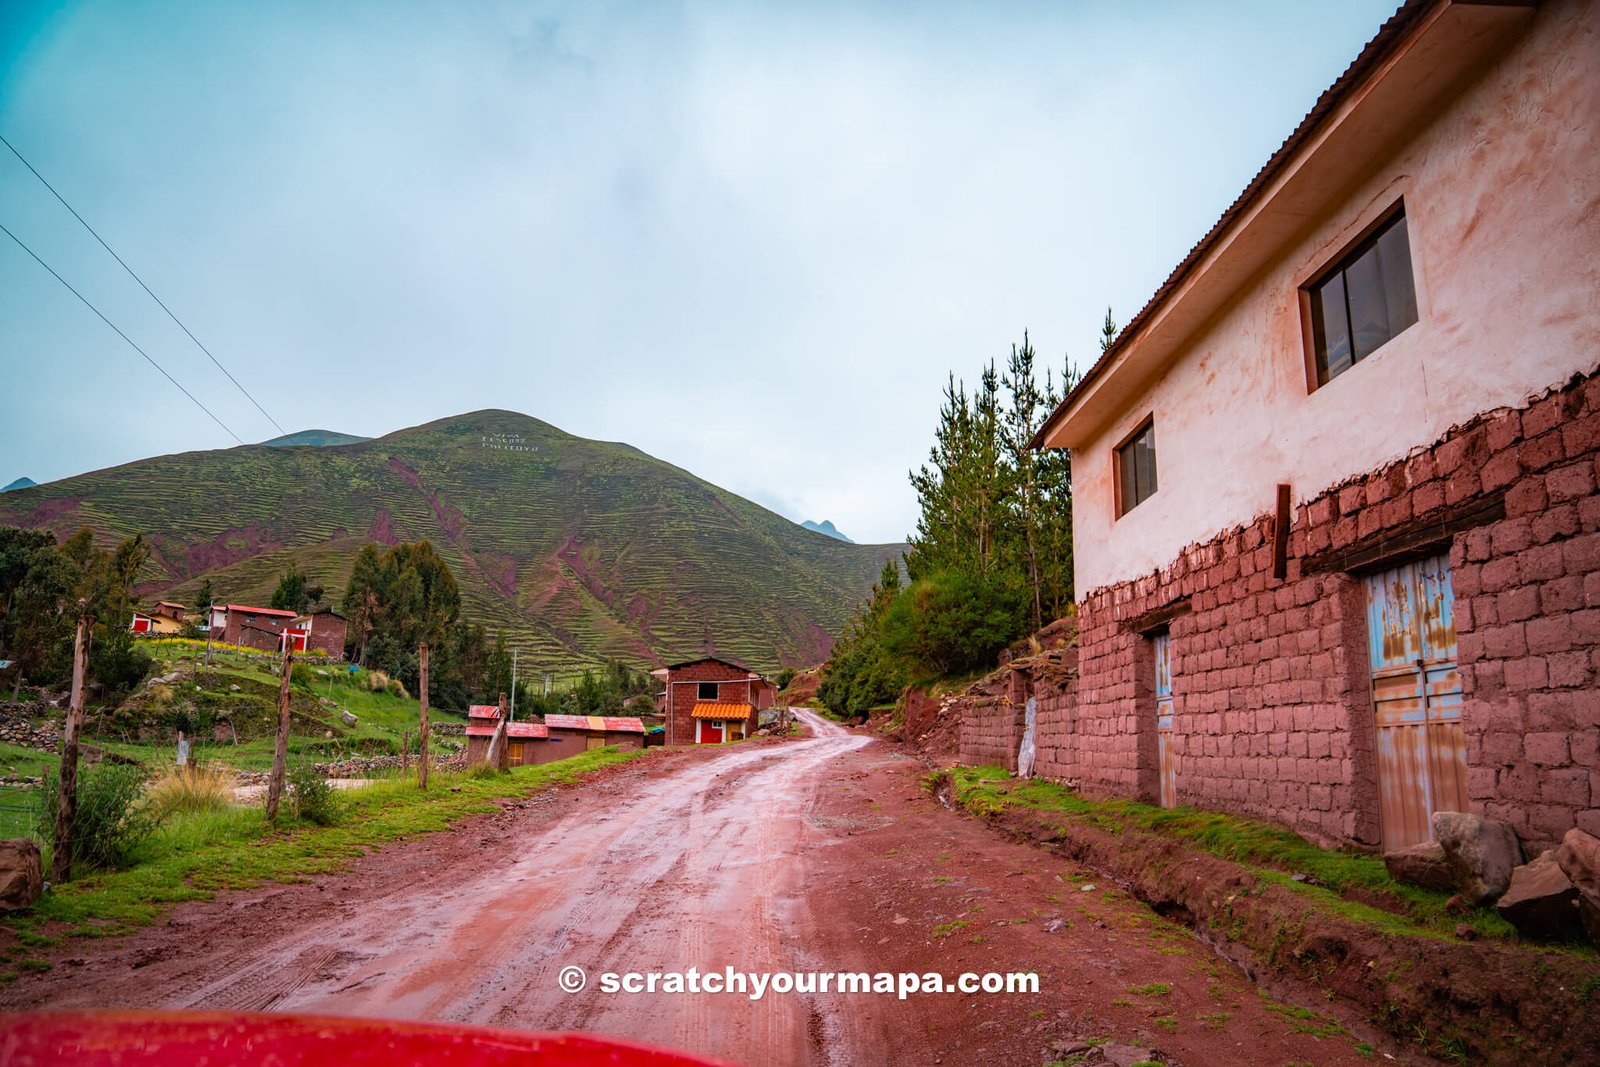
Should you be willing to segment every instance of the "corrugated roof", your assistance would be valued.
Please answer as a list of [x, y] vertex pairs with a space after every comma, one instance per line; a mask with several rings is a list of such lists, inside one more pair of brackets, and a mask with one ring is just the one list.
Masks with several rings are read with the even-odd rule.
[[229, 612], [239, 612], [295, 618], [297, 613], [291, 611], [236, 604], [228, 604], [225, 609]]
[[500, 716], [498, 705], [470, 705], [468, 711], [469, 718], [492, 719], [497, 720]]
[[1042, 448], [1046, 433], [1138, 334], [1160, 306], [1185, 281], [1228, 229], [1285, 168], [1290, 159], [1370, 72], [1377, 68], [1425, 15], [1444, 0], [1405, 0], [1333, 84], [1323, 92], [1306, 116], [1265, 163], [1221, 217], [1180, 262], [1144, 306], [1120, 331], [1116, 338], [1039, 428], [1029, 446], [1034, 449]]
[[739, 720], [748, 718], [752, 710], [751, 704], [723, 703], [696, 703], [690, 716], [695, 719], [722, 720]]
[[[546, 726], [530, 722], [512, 722], [507, 724], [507, 735], [516, 738], [548, 738], [548, 730]], [[493, 737], [499, 726], [486, 724], [472, 724], [466, 727], [466, 735], [473, 737]]]
[[598, 732], [624, 732], [643, 733], [645, 728], [638, 717], [612, 717], [592, 716], [552, 715], [544, 716], [545, 725], [549, 728], [587, 730]]
[[705, 662], [713, 662], [720, 663], [741, 671], [749, 672], [749, 668], [735, 661], [713, 656], [705, 656], [690, 660], [668, 665], [668, 670], [674, 671]]

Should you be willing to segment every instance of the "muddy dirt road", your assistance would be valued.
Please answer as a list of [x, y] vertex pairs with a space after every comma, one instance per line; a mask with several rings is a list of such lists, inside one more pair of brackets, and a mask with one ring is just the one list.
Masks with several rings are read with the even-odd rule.
[[[1266, 999], [1208, 950], [1107, 885], [1094, 887], [1092, 876], [943, 809], [916, 788], [921, 766], [893, 748], [808, 716], [813, 738], [689, 753], [655, 753], [577, 786], [541, 794], [447, 832], [387, 847], [336, 875], [183, 905], [157, 926], [120, 940], [66, 945], [51, 958], [55, 968], [0, 990], [0, 1009], [120, 1007], [299, 1011], [440, 1020], [529, 1029], [574, 1029], [624, 1036], [745, 1063], [1046, 1062], [1092, 1036], [1159, 1048], [1177, 1063], [1363, 1063], [1354, 1038]], [[597, 978], [604, 972], [684, 971], [693, 965], [703, 971], [1038, 972], [1040, 994], [883, 996], [856, 994], [742, 996], [604, 993]], [[564, 992], [557, 977], [569, 965], [584, 968], [590, 983], [581, 993]]]

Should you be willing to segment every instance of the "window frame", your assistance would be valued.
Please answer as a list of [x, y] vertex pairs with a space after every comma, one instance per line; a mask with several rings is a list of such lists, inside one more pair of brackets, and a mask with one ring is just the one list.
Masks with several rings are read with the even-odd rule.
[[[718, 702], [720, 695], [720, 682], [700, 680], [697, 684], [697, 702]], [[713, 689], [709, 698], [705, 694], [705, 689], [708, 685]]]
[[1112, 453], [1114, 495], [1116, 518], [1120, 519], [1141, 504], [1147, 501], [1159, 491], [1159, 464], [1157, 458], [1157, 450], [1153, 440], [1151, 445], [1153, 486], [1147, 494], [1131, 503], [1126, 500], [1123, 472], [1124, 453], [1134, 442], [1148, 431], [1154, 433], [1154, 415], [1151, 411], [1113, 448]]
[[[1392, 341], [1422, 320], [1422, 296], [1412, 238], [1414, 230], [1411, 217], [1406, 209], [1405, 198], [1401, 196], [1377, 213], [1350, 238], [1342, 242], [1332, 254], [1318, 257], [1318, 266], [1296, 287], [1301, 316], [1304, 362], [1309, 394], [1325, 387], [1366, 359], [1379, 353]], [[1414, 317], [1407, 325], [1391, 334], [1370, 352], [1359, 358], [1354, 357], [1354, 337], [1350, 338], [1352, 357], [1350, 365], [1323, 380], [1316, 343], [1313, 294], [1338, 275], [1343, 275], [1368, 249], [1364, 247], [1397, 222], [1405, 227], [1409, 273]], [[1348, 292], [1346, 305], [1348, 317]]]

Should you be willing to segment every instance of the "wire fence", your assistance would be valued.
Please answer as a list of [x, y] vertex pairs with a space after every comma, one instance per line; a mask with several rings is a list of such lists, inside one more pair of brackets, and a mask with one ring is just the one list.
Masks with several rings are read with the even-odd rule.
[[37, 830], [38, 788], [8, 788], [0, 788], [0, 839], [27, 838], [42, 843]]

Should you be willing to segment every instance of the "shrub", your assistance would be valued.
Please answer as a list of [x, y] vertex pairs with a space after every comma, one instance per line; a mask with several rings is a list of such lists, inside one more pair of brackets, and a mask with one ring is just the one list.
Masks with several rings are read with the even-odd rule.
[[141, 684], [154, 668], [154, 659], [146, 649], [137, 644], [132, 634], [124, 628], [115, 627], [96, 641], [90, 655], [90, 675], [103, 686], [110, 704], [118, 704]]
[[784, 668], [775, 675], [773, 681], [780, 690], [787, 689], [797, 674], [796, 670], [792, 668]]
[[326, 779], [308, 763], [290, 770], [288, 774], [289, 791], [297, 817], [321, 826], [330, 826], [336, 824], [342, 816], [342, 803]]
[[[89, 867], [114, 869], [128, 865], [133, 852], [156, 828], [159, 820], [143, 800], [144, 769], [136, 765], [106, 764], [79, 775], [75, 832], [73, 839], [73, 863]], [[39, 793], [36, 826], [41, 839], [54, 846], [55, 810], [59, 787], [56, 771], [46, 773]]]
[[237, 779], [232, 769], [217, 763], [203, 765], [192, 763], [185, 767], [171, 766], [166, 768], [145, 791], [152, 816], [159, 821], [174, 813], [194, 813], [224, 809], [232, 803]]
[[379, 669], [368, 672], [368, 685], [370, 690], [375, 693], [385, 692], [389, 687], [390, 680], [387, 674]]
[[391, 678], [388, 684], [388, 692], [393, 695], [403, 699], [409, 699], [409, 694], [406, 688], [398, 678]]

